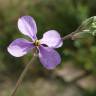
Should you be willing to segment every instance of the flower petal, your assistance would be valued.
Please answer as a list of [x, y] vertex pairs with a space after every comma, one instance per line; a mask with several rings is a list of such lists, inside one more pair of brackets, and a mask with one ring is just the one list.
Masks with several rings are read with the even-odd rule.
[[61, 39], [60, 43], [54, 48], [58, 48], [62, 46], [63, 45], [63, 41]]
[[7, 49], [10, 54], [16, 57], [20, 57], [26, 54], [33, 48], [34, 48], [34, 44], [33, 46], [32, 42], [30, 42], [22, 38], [20, 38], [15, 40], [9, 45], [9, 47]]
[[61, 59], [61, 58], [58, 52], [53, 49], [48, 47], [40, 46], [39, 49], [39, 55], [40, 61], [43, 65], [45, 68], [50, 69], [54, 69], [59, 63], [60, 65]]
[[[58, 48], [58, 47], [61, 47], [63, 43], [62, 39], [61, 39], [60, 34], [57, 31], [53, 30], [47, 31], [46, 33], [44, 33], [43, 38], [40, 40], [41, 44], [46, 44], [48, 47], [52, 47], [52, 48]], [[61, 44], [61, 45], [60, 44]], [[60, 45], [60, 46], [59, 45]]]
[[18, 23], [18, 27], [22, 34], [23, 33], [25, 35], [26, 35], [32, 38], [32, 40], [38, 39], [36, 38], [37, 28], [36, 23], [34, 19], [30, 16], [21, 16], [23, 17], [19, 18]]

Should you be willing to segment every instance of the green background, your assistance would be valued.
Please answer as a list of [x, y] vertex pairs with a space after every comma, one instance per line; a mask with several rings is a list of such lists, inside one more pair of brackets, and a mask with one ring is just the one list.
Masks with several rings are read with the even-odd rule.
[[[28, 38], [21, 34], [18, 29], [17, 26], [17, 22], [19, 17], [21, 16], [28, 15], [32, 16], [35, 20], [37, 24], [38, 28], [38, 34], [37, 34], [39, 39], [42, 38], [43, 33], [49, 30], [54, 29], [58, 31], [61, 35], [63, 37], [68, 34], [76, 30], [78, 27], [85, 19], [96, 15], [96, 0], [0, 0], [0, 72], [1, 76], [0, 77], [1, 81], [4, 79], [4, 80], [8, 79], [11, 83], [12, 82], [16, 81], [18, 77], [27, 63], [29, 62], [32, 57], [32, 52], [31, 52], [25, 56], [20, 58], [16, 58], [12, 56], [7, 52], [7, 48], [8, 46], [14, 39], [19, 38], [24, 38], [28, 39]], [[96, 42], [95, 37], [91, 38], [87, 37], [89, 38], [74, 40], [65, 40], [63, 45], [60, 49], [56, 49], [60, 54], [62, 58], [62, 60], [61, 64], [57, 66], [57, 69], [61, 70], [66, 62], [72, 62], [75, 66], [80, 68], [87, 72], [91, 73], [95, 78], [96, 74]], [[27, 75], [27, 77], [26, 75], [27, 80], [31, 80], [36, 80], [42, 77], [43, 78], [50, 78], [51, 73], [54, 73], [54, 70], [48, 70], [44, 68], [43, 67], [40, 63], [38, 59], [34, 62], [34, 63], [31, 69], [30, 67]], [[91, 91], [84, 91], [84, 95], [79, 95], [82, 96], [92, 96], [96, 96], [95, 91], [89, 92]], [[20, 93], [24, 95], [21, 96], [28, 96], [26, 92], [22, 88]], [[57, 95], [60, 96], [64, 96], [62, 95]], [[20, 96], [22, 95], [18, 95], [16, 96]], [[36, 95], [32, 95], [30, 96], [34, 96]], [[25, 92], [24, 94], [22, 93]], [[6, 96], [8, 95], [3, 95]]]

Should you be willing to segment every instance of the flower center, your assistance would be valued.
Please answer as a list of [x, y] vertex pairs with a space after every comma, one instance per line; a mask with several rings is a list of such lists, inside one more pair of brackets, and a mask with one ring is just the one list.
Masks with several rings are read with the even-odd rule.
[[40, 41], [39, 40], [35, 40], [34, 43], [35, 46], [39, 46], [40, 45]]

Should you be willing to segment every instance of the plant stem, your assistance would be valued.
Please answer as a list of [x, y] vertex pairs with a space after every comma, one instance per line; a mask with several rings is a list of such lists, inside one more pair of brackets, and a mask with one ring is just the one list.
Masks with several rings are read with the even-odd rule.
[[76, 30], [63, 37], [62, 38], [63, 41], [67, 39], [69, 39], [74, 40], [79, 38], [73, 35], [79, 32], [83, 30], [81, 29], [85, 29], [82, 27], [82, 23]]
[[73, 40], [73, 34], [76, 32], [73, 32], [63, 37], [62, 40], [71, 39]]
[[34, 54], [32, 59], [30, 61], [26, 66], [22, 73], [21, 74], [16, 84], [14, 89], [13, 90], [12, 94], [9, 96], [15, 96], [17, 91], [17, 90], [22, 82], [24, 78], [24, 76], [25, 76], [27, 71], [30, 66], [34, 61], [36, 56], [34, 55], [36, 54]]

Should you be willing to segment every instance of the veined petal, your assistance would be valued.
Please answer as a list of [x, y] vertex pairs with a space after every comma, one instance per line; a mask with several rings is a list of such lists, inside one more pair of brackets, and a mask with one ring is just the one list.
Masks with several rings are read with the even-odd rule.
[[62, 46], [63, 42], [61, 38], [59, 33], [58, 32], [54, 30], [49, 30], [51, 31], [47, 31], [46, 34], [45, 32], [42, 39], [40, 40], [41, 44], [45, 44], [49, 47], [53, 48], [57, 48]]
[[62, 46], [63, 44], [63, 42], [62, 39], [58, 45], [57, 44], [55, 48], [58, 48]]
[[16, 57], [20, 57], [28, 53], [31, 49], [35, 47], [32, 43], [33, 42], [30, 42], [22, 38], [21, 38], [14, 40], [8, 47], [7, 49], [10, 54]]
[[28, 36], [31, 37], [31, 38], [33, 41], [38, 38], [36, 38], [37, 28], [36, 23], [34, 19], [30, 16], [21, 16], [23, 17], [19, 18], [18, 23], [18, 27], [21, 33], [23, 33], [23, 34]]
[[54, 69], [59, 63], [60, 65], [61, 59], [61, 58], [58, 52], [53, 49], [48, 47], [40, 46], [39, 49], [39, 55], [40, 61], [43, 65], [45, 68], [50, 69]]

